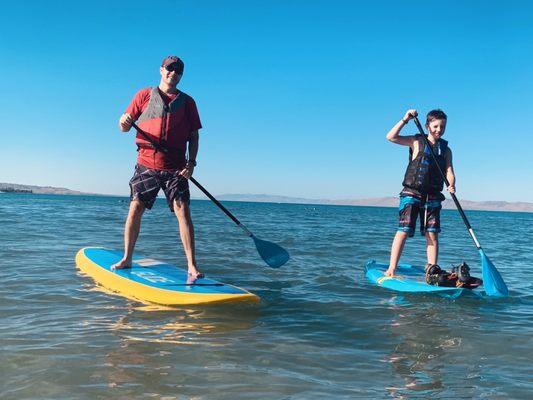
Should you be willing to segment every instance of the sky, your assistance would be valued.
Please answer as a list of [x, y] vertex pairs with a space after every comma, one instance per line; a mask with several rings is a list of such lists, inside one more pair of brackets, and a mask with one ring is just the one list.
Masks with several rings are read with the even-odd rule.
[[[347, 199], [394, 196], [400, 192], [409, 149], [388, 142], [384, 136], [409, 108], [416, 108], [423, 117], [430, 109], [441, 108], [449, 115], [445, 138], [453, 152], [459, 199], [522, 201], [533, 202], [532, 124], [530, 120], [533, 108], [533, 2], [523, 1], [490, 2], [484, 1], [254, 1], [108, 1], [70, 2], [52, 1], [3, 1], [0, 16], [0, 81], [1, 137], [0, 182], [62, 187], [93, 193], [127, 195], [136, 157], [133, 133], [121, 134], [116, 123], [137, 90], [159, 84], [159, 65], [165, 56], [175, 54], [185, 61], [185, 72], [179, 88], [196, 99], [203, 126], [195, 178], [214, 194], [265, 194], [324, 199]], [[411, 122], [402, 133], [415, 134], [416, 128]]]

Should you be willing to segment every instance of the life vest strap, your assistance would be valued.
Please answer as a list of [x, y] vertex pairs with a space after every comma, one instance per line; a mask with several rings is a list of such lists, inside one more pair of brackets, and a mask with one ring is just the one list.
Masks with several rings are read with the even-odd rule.
[[155, 151], [156, 152], [158, 151], [156, 147], [150, 143], [136, 143], [137, 147], [137, 151], [138, 151], [142, 148], [147, 149], [151, 149]]

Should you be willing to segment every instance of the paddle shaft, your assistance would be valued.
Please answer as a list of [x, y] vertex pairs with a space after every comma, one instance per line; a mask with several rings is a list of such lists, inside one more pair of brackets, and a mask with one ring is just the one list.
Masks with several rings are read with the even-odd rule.
[[[443, 178], [447, 188], [450, 184], [445, 173], [442, 169], [433, 151], [433, 149], [417, 117], [414, 117], [413, 119], [419, 131], [422, 136], [426, 146], [428, 146], [429, 150], [434, 162]], [[481, 249], [481, 245], [479, 243], [469, 222], [463, 209], [454, 193], [450, 193], [451, 196], [466, 226], [471, 237], [476, 245], [477, 249]]]
[[231, 219], [237, 225], [249, 236], [252, 237], [253, 235], [232, 213], [228, 210], [214, 197], [194, 178], [190, 177], [189, 179], [196, 185], [199, 190], [200, 190]]
[[[213, 196], [194, 178], [190, 176], [189, 180], [194, 184], [216, 205], [238, 226], [249, 236], [253, 238], [253, 234], [228, 210]], [[151, 138], [141, 129], [138, 126], [135, 122], [132, 122], [132, 127], [136, 129], [139, 134], [146, 140], [150, 143], [153, 148], [166, 154], [170, 153], [167, 148], [156, 142]]]

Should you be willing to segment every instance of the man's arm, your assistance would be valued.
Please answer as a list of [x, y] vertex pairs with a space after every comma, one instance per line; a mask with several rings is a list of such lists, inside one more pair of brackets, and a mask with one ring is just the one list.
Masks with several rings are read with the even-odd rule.
[[188, 144], [188, 161], [184, 169], [179, 173], [187, 179], [188, 179], [192, 176], [196, 162], [196, 159], [199, 147], [199, 130], [195, 130], [190, 133]]
[[144, 107], [149, 100], [150, 96], [150, 88], [144, 88], [137, 92], [134, 96], [131, 102], [128, 106], [126, 110], [122, 115], [119, 120], [119, 129], [123, 132], [127, 132], [132, 128], [132, 123], [138, 119], [141, 114]]
[[188, 159], [195, 162], [196, 160], [197, 155], [199, 147], [199, 132], [200, 131], [196, 130], [191, 132], [188, 144]]
[[119, 120], [119, 129], [123, 132], [127, 132], [131, 129], [133, 121], [133, 120], [130, 114], [126, 113], [123, 113]]
[[393, 127], [387, 134], [386, 137], [390, 142], [406, 146], [412, 146], [415, 139], [415, 137], [411, 135], [412, 136], [400, 136], [400, 131], [410, 120], [418, 115], [416, 110], [408, 110], [403, 118], [396, 124]]

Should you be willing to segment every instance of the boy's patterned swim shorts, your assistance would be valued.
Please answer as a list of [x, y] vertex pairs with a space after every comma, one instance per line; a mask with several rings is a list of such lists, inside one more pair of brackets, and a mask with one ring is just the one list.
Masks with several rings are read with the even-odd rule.
[[418, 215], [420, 214], [420, 229], [422, 236], [427, 232], [433, 232], [437, 233], [441, 231], [440, 226], [440, 211], [442, 207], [441, 200], [428, 200], [424, 205], [419, 198], [409, 196], [400, 196], [399, 215], [399, 222], [398, 231], [407, 232], [410, 238], [414, 236]]

